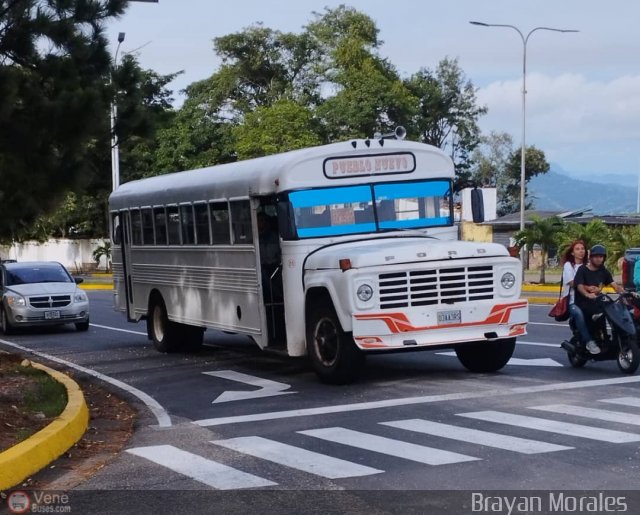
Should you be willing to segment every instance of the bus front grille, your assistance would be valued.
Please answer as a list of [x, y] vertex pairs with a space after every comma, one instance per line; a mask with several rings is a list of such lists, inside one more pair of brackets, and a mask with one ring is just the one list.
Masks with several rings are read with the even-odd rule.
[[379, 285], [380, 309], [386, 309], [443, 304], [491, 299], [494, 295], [494, 272], [491, 264], [482, 266], [464, 266], [452, 268], [432, 269], [385, 273], [379, 275]]

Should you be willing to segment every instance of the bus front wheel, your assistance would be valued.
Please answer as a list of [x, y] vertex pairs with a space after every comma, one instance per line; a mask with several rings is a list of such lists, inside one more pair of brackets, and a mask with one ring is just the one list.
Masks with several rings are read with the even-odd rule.
[[164, 301], [159, 297], [155, 297], [150, 303], [150, 326], [149, 324], [151, 338], [154, 346], [157, 350], [164, 353], [177, 351], [178, 346], [178, 341], [176, 328], [176, 324], [170, 321], [168, 318], [166, 307]]
[[307, 323], [307, 333], [306, 337], [308, 354], [314, 369], [322, 382], [333, 384], [345, 384], [355, 381], [364, 363], [365, 356], [357, 347], [350, 333], [344, 332], [333, 307], [322, 303], [311, 307]]
[[461, 344], [455, 347], [456, 354], [460, 362], [471, 372], [494, 372], [504, 367], [511, 357], [515, 349], [516, 338], [507, 338], [493, 341], [479, 342], [475, 342], [467, 344]]

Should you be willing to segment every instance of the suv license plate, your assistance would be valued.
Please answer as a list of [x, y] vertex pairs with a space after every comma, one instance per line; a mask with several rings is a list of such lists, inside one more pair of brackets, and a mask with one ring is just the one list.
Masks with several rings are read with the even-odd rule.
[[437, 319], [438, 325], [459, 324], [461, 323], [461, 310], [452, 310], [448, 311], [442, 311], [437, 313]]
[[59, 319], [60, 317], [60, 311], [56, 311], [45, 311], [44, 315], [45, 319]]

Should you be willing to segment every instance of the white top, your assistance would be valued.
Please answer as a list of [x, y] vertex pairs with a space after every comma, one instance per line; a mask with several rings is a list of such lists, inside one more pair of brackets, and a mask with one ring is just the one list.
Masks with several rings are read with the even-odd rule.
[[570, 295], [569, 299], [569, 303], [574, 304], [575, 294], [574, 288], [570, 287], [569, 283], [574, 280], [577, 270], [582, 264], [573, 264], [568, 261], [563, 265], [562, 280], [562, 296]]

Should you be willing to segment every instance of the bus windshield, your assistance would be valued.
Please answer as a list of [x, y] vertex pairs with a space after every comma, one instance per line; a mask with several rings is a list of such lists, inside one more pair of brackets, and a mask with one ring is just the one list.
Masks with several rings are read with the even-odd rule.
[[443, 179], [408, 182], [380, 183], [305, 190], [290, 192], [288, 195], [293, 211], [298, 238], [308, 238], [389, 231], [389, 230], [412, 229], [451, 225], [453, 221], [451, 191], [451, 181]]

